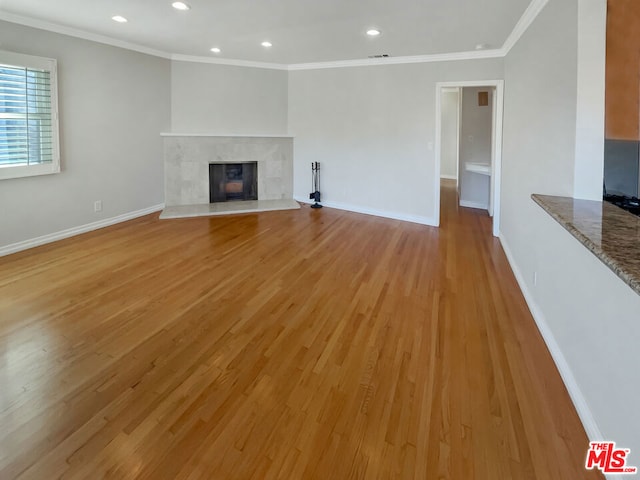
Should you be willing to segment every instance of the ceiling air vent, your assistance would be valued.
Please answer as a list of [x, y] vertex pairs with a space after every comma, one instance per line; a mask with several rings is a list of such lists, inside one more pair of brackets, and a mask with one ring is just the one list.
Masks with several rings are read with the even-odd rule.
[[375, 55], [369, 55], [368, 58], [388, 58], [391, 56], [388, 54], [379, 54]]

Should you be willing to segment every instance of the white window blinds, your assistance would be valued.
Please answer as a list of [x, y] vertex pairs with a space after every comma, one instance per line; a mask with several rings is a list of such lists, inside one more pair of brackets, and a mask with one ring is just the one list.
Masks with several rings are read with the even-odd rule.
[[[0, 51], [0, 178], [9, 178], [55, 172], [59, 171], [59, 162], [57, 146], [57, 121], [55, 109], [55, 61]], [[8, 63], [6, 60], [25, 60], [22, 62]]]

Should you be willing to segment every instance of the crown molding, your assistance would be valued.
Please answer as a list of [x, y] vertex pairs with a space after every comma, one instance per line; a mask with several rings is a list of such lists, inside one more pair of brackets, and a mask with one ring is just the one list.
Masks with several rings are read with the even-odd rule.
[[512, 48], [527, 30], [542, 10], [547, 4], [549, 0], [532, 0], [529, 5], [504, 43], [502, 47], [505, 57]]
[[288, 65], [288, 70], [292, 71], [337, 68], [402, 64], [423, 63], [480, 59], [493, 58], [498, 58], [504, 56], [501, 49], [450, 53], [410, 56], [404, 56], [381, 58], [363, 59], [293, 64]]
[[218, 64], [222, 65], [246, 67], [281, 70], [288, 70], [290, 65], [264, 62], [220, 58], [215, 58], [200, 56], [194, 56], [179, 54], [171, 54], [169, 58], [174, 61], [178, 61], [196, 63]]
[[355, 67], [439, 62], [496, 58], [501, 58], [507, 55], [511, 49], [526, 31], [550, 0], [532, 0], [501, 48], [497, 49], [462, 52], [381, 58], [286, 64], [197, 56], [178, 54], [163, 51], [70, 27], [0, 11], [0, 20], [71, 36], [167, 59], [174, 61], [223, 65], [292, 71]]
[[257, 134], [235, 133], [219, 133], [215, 134], [211, 133], [183, 133], [164, 132], [160, 133], [160, 137], [204, 137], [225, 138], [229, 137], [240, 138], [296, 138], [290, 135], [284, 134]]
[[0, 19], [5, 21], [52, 32], [66, 35], [108, 45], [134, 51], [145, 54], [170, 59], [172, 54], [144, 46], [102, 35], [89, 32], [71, 27], [56, 24], [45, 21], [4, 12], [0, 10]]

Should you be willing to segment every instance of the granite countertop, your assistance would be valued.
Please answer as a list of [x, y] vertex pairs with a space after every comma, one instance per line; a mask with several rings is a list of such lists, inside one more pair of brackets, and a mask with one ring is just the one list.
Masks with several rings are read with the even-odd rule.
[[640, 295], [640, 218], [610, 203], [553, 196], [533, 194], [532, 199], [537, 203], [567, 230], [583, 244], [635, 291]]

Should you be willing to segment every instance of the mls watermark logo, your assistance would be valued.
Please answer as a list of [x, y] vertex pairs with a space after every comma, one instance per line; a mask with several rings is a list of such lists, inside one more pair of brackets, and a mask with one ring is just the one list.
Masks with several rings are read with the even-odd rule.
[[626, 466], [627, 456], [630, 452], [630, 449], [626, 449], [616, 448], [615, 442], [590, 442], [590, 447], [587, 453], [585, 468], [589, 470], [596, 468], [600, 469], [603, 473], [622, 474], [633, 474], [637, 473], [637, 467]]

